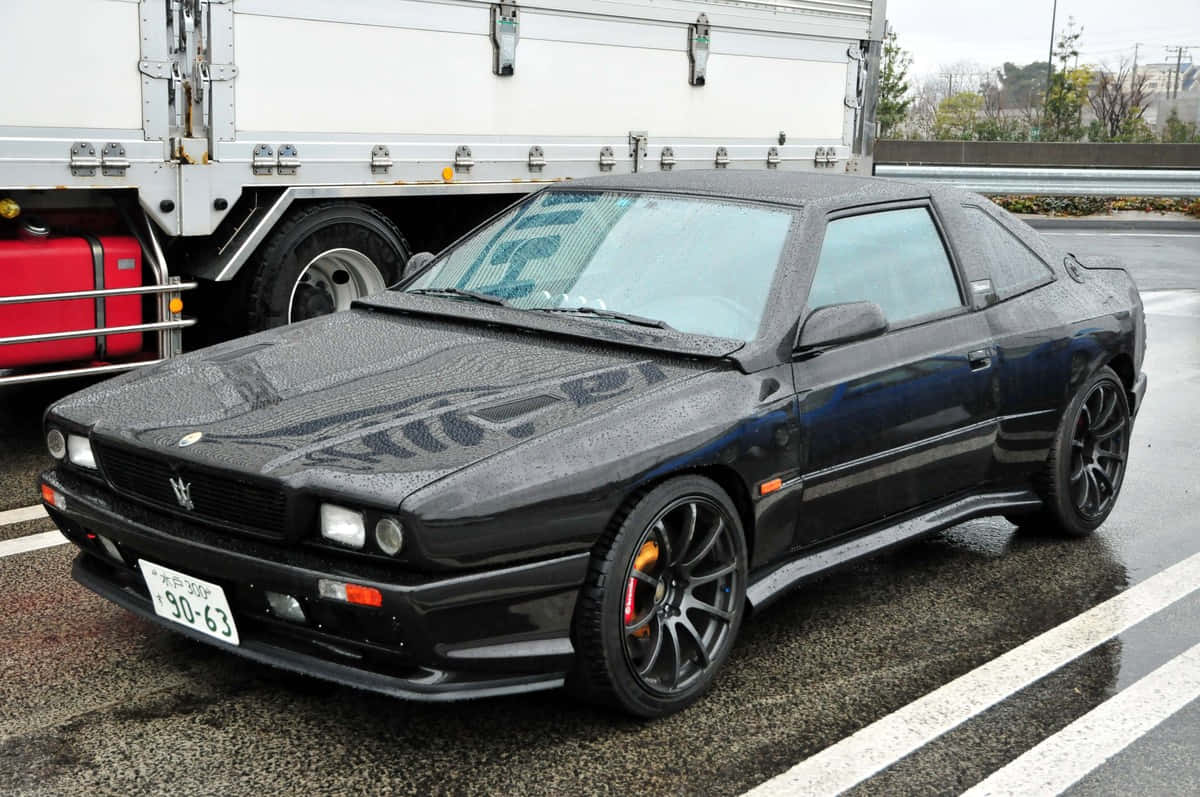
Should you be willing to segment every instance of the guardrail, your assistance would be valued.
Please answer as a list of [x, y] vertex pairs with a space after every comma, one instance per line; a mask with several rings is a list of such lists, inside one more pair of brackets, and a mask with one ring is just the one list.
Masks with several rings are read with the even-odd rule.
[[1200, 197], [1200, 163], [1193, 169], [1057, 168], [889, 164], [876, 162], [874, 174], [881, 177], [952, 185], [983, 194], [1002, 194], [1078, 196]]

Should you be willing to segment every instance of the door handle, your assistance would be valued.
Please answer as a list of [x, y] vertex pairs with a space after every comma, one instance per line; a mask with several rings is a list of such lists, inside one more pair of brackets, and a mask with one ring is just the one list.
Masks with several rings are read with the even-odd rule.
[[991, 357], [992, 353], [990, 349], [979, 349], [968, 352], [967, 357], [971, 370], [976, 371], [985, 370], [991, 366]]

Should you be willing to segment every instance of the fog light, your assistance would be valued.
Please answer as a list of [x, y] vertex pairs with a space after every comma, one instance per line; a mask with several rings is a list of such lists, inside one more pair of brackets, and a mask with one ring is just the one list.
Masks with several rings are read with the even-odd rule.
[[375, 530], [375, 540], [380, 550], [386, 554], [395, 556], [400, 551], [403, 545], [403, 529], [399, 522], [391, 518], [383, 518], [376, 523]]
[[69, 461], [78, 466], [94, 470], [97, 466], [89, 440], [83, 436], [71, 434], [67, 436], [67, 450]]
[[320, 509], [320, 523], [322, 536], [337, 543], [358, 549], [363, 548], [365, 541], [365, 527], [362, 513], [331, 504], [321, 504]]
[[378, 589], [355, 584], [339, 582], [328, 579], [318, 579], [318, 592], [321, 597], [365, 606], [378, 607], [382, 605], [382, 595]]
[[122, 564], [124, 564], [123, 558], [114, 542], [106, 536], [97, 534], [96, 537], [99, 541], [104, 549], [113, 559]]
[[264, 591], [272, 614], [286, 620], [299, 623], [306, 623], [306, 617], [299, 601], [292, 595], [270, 591]]
[[61, 431], [53, 427], [47, 432], [46, 441], [49, 452], [54, 459], [61, 460], [67, 455], [67, 446], [66, 441]]

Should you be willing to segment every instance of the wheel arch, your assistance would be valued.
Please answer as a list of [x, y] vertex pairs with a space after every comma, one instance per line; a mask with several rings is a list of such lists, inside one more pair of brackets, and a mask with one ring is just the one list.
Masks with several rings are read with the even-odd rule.
[[624, 497], [613, 516], [613, 521], [618, 522], [622, 520], [630, 507], [634, 505], [641, 497], [663, 483], [682, 476], [695, 475], [705, 477], [717, 484], [729, 496], [738, 512], [738, 518], [742, 525], [748, 559], [748, 564], [754, 561], [754, 550], [756, 525], [753, 505], [748, 486], [735, 469], [726, 465], [712, 464], [679, 469], [658, 475], [652, 479], [639, 483]]

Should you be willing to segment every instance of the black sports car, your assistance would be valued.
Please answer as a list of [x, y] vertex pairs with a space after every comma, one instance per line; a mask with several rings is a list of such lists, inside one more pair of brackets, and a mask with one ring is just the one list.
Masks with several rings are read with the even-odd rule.
[[646, 717], [678, 710], [702, 694], [727, 658], [745, 615], [816, 572], [969, 519], [994, 514], [1076, 535], [1093, 532], [1111, 511], [1121, 488], [1133, 420], [1145, 390], [1143, 309], [1130, 276], [1110, 263], [1087, 263], [1051, 249], [1036, 233], [979, 196], [948, 188], [808, 173], [687, 171], [582, 181], [546, 188], [493, 218], [437, 256], [417, 255], [400, 285], [342, 312], [219, 345], [86, 389], [46, 413], [47, 445], [60, 464], [42, 476], [43, 501], [62, 531], [81, 548], [72, 572], [80, 583], [145, 618], [252, 659], [405, 698], [447, 699], [567, 686], [585, 696]]

